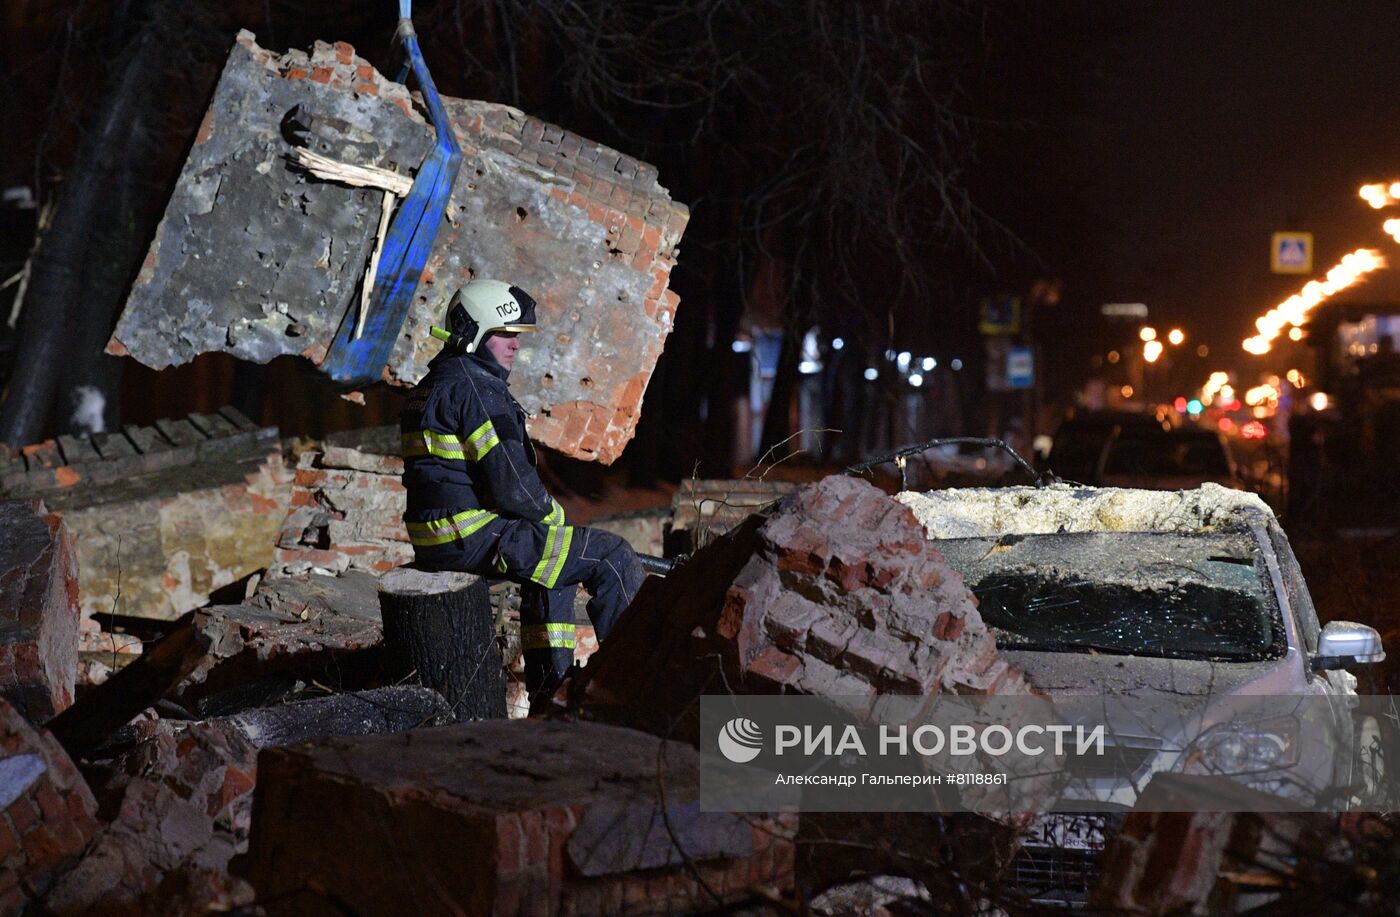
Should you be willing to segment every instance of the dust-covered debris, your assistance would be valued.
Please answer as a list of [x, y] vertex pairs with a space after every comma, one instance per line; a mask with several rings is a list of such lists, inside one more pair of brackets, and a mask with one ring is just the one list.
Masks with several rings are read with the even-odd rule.
[[687, 736], [682, 717], [693, 714], [695, 698], [722, 685], [742, 694], [796, 692], [835, 697], [868, 697], [880, 692], [923, 695], [936, 692], [1025, 694], [1031, 690], [1018, 670], [999, 657], [992, 633], [986, 628], [961, 578], [928, 542], [910, 510], [871, 485], [851, 477], [834, 476], [792, 493], [765, 517], [755, 517], [700, 551], [667, 579], [649, 581], [583, 672], [582, 706], [592, 717]]
[[1112, 488], [1092, 488], [1068, 486], [949, 489], [924, 493], [902, 492], [895, 498], [912, 509], [931, 539], [941, 539], [1018, 534], [1044, 534], [1086, 532], [1195, 532], [1239, 526], [1251, 515], [1272, 516], [1272, 511], [1257, 495], [1208, 483], [1194, 490], [1168, 492]]
[[54, 878], [72, 865], [98, 829], [96, 800], [68, 756], [51, 735], [30, 725], [16, 709], [0, 697], [0, 913], [18, 914], [35, 898], [45, 894]]
[[178, 882], [202, 906], [188, 913], [209, 911], [228, 897], [250, 904], [251, 887], [227, 875], [231, 858], [247, 849], [259, 749], [338, 736], [356, 736], [399, 731], [446, 722], [450, 713], [441, 696], [419, 686], [400, 686], [326, 696], [199, 722], [147, 718], [136, 725], [137, 743], [105, 768], [113, 776], [98, 788], [110, 817], [79, 864], [54, 884], [44, 903], [53, 913], [108, 913], [119, 907], [138, 913], [165, 913], [150, 903], [166, 887]]

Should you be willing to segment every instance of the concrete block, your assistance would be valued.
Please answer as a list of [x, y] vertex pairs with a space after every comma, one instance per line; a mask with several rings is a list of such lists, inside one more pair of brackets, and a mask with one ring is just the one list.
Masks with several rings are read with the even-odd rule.
[[[336, 914], [328, 899], [361, 913], [386, 914], [589, 915], [694, 913], [741, 901], [754, 883], [778, 889], [792, 888], [792, 818], [706, 814], [697, 810], [698, 761], [695, 749], [636, 732], [585, 722], [485, 720], [391, 736], [336, 740], [262, 752], [249, 855], [249, 875], [270, 914]], [[357, 856], [345, 857], [338, 844], [347, 836], [355, 836]], [[691, 869], [722, 899], [707, 897]]]
[[73, 701], [77, 673], [79, 620], [78, 599], [78, 555], [72, 532], [58, 513], [50, 513], [41, 500], [35, 499], [0, 502], [0, 695], [31, 721], [40, 724], [68, 707]]

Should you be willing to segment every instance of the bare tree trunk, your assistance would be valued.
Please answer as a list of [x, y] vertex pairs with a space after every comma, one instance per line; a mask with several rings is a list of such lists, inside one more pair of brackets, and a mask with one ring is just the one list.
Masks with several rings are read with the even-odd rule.
[[32, 277], [21, 319], [12, 376], [0, 404], [0, 442], [16, 446], [35, 441], [44, 434], [64, 372], [63, 368], [104, 359], [100, 344], [92, 351], [92, 341], [105, 341], [121, 299], [121, 288], [130, 277], [111, 264], [93, 265], [105, 253], [94, 250], [94, 237], [120, 231], [108, 221], [127, 222], [120, 214], [121, 187], [143, 167], [136, 135], [160, 97], [155, 85], [159, 72], [157, 24], [150, 18], [129, 44], [111, 90], [104, 95], [82, 141], [61, 193], [52, 224], [33, 263]]
[[[768, 452], [793, 434], [791, 419], [792, 400], [796, 388], [799, 350], [802, 342], [788, 328], [784, 335], [784, 340], [771, 394], [765, 415], [757, 458], [762, 459]], [[787, 453], [779, 452], [769, 457], [767, 461], [774, 461], [783, 457]]]

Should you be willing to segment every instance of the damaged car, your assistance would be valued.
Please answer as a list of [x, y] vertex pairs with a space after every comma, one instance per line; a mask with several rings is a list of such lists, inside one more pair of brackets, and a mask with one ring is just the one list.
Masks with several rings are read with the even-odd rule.
[[[1354, 712], [1357, 679], [1345, 669], [1375, 663], [1385, 658], [1378, 633], [1368, 626], [1339, 620], [1321, 627], [1296, 558], [1275, 515], [1257, 496], [1208, 483], [1200, 488], [1173, 492], [1064, 486], [953, 490], [901, 494], [950, 565], [961, 573], [1005, 657], [1024, 670], [1030, 682], [1052, 697], [1156, 698], [1179, 710], [1192, 707], [1203, 712], [1174, 724], [1126, 722], [1112, 729], [1109, 750], [1103, 759], [1067, 763], [1072, 780], [1060, 807], [1082, 808], [1086, 814], [1041, 816], [1015, 864], [1018, 885], [1043, 900], [1081, 901], [1096, 879], [1099, 852], [1155, 773], [1219, 774], [1274, 795], [1307, 794], [1301, 805], [1323, 805], [1326, 788], [1375, 786], [1379, 758], [1361, 752], [1378, 746], [1379, 724]], [[1230, 706], [1261, 699], [1296, 699], [1321, 713], [1349, 753], [1336, 755], [1330, 743], [1303, 742], [1296, 716], [1247, 721], [1229, 715]]]

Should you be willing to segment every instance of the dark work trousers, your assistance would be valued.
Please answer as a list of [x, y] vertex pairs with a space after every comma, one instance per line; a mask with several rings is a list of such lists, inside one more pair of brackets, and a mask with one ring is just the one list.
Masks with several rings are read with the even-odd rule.
[[416, 563], [425, 569], [461, 571], [520, 583], [522, 592], [521, 635], [527, 690], [533, 709], [550, 699], [572, 667], [575, 644], [574, 597], [579, 584], [591, 595], [586, 608], [598, 640], [603, 641], [646, 577], [632, 548], [621, 537], [601, 530], [571, 526], [558, 526], [498, 517], [464, 538], [428, 547], [415, 546]]

